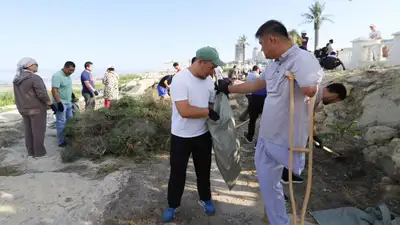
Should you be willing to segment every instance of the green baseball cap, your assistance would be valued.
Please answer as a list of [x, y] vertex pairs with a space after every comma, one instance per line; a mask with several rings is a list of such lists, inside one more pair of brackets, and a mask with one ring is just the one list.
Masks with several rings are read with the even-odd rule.
[[196, 52], [196, 57], [197, 59], [201, 59], [206, 61], [210, 61], [216, 65], [222, 67], [226, 64], [220, 60], [219, 55], [219, 54], [216, 49], [208, 46], [198, 49]]

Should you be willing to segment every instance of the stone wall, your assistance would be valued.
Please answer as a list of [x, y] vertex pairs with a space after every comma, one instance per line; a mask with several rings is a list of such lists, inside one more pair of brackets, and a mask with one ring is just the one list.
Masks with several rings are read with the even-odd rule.
[[348, 97], [345, 101], [325, 106], [320, 105], [316, 113], [317, 127], [318, 134], [335, 150], [347, 154], [358, 154], [363, 155], [366, 161], [373, 163], [385, 172], [390, 178], [400, 181], [400, 85], [400, 67], [392, 68], [368, 70], [358, 70], [350, 72], [342, 72], [328, 73], [324, 79], [323, 83], [328, 84], [334, 82], [339, 82], [344, 84], [348, 90]]

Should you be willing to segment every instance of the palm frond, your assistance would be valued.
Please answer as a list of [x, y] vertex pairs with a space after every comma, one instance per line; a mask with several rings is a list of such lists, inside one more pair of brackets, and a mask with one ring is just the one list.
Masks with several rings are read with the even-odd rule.
[[327, 21], [333, 23], [334, 23], [334, 21], [327, 17], [322, 17], [321, 19], [321, 23], [325, 21]]
[[239, 36], [238, 42], [243, 45], [249, 45], [247, 36], [243, 34], [244, 35]]

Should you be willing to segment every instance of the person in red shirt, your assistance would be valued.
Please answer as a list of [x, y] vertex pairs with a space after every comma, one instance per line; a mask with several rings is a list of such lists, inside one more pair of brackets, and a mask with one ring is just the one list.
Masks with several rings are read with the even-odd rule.
[[181, 68], [177, 62], [175, 62], [174, 61], [173, 66], [176, 70], [176, 74], [177, 73], [181, 71]]

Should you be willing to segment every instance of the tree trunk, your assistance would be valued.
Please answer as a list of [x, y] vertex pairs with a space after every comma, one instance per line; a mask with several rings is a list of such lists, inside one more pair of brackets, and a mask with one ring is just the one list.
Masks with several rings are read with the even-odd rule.
[[319, 41], [319, 30], [318, 26], [314, 25], [314, 51], [317, 49]]
[[246, 47], [245, 43], [243, 43], [243, 66], [245, 63], [245, 49]]

